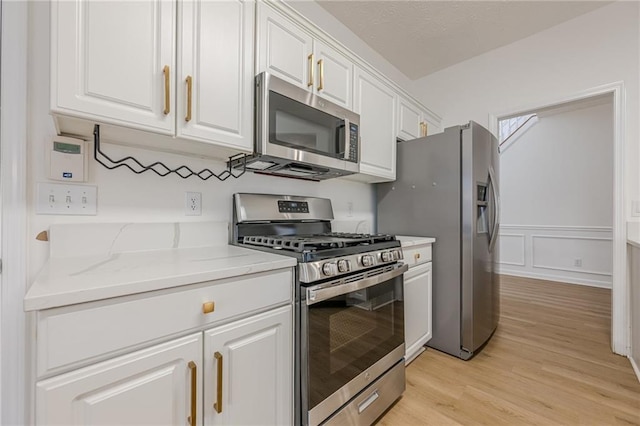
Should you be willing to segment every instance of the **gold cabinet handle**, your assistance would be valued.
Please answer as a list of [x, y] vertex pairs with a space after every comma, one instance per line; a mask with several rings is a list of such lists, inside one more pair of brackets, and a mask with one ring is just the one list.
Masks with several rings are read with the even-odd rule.
[[186, 77], [187, 91], [187, 111], [185, 119], [186, 122], [189, 122], [191, 120], [192, 112], [192, 79], [191, 75]]
[[425, 122], [421, 122], [421, 132], [423, 137], [426, 137], [427, 135], [427, 123]]
[[415, 253], [414, 255], [414, 259], [417, 261], [421, 256], [420, 257], [420, 253]]
[[308, 59], [308, 82], [307, 86], [309, 87], [313, 86], [314, 82], [313, 55], [314, 54], [309, 54]]
[[167, 116], [170, 112], [170, 68], [167, 64], [163, 69], [164, 78], [165, 100], [165, 104], [163, 113]]
[[318, 91], [323, 90], [324, 86], [324, 72], [323, 59], [318, 60], [319, 74], [320, 81], [318, 87]]
[[214, 312], [215, 308], [215, 302], [211, 301], [213, 302], [207, 302], [203, 303], [202, 308], [203, 315], [204, 314], [208, 314]]
[[219, 352], [215, 352], [214, 355], [217, 365], [217, 398], [216, 396], [217, 401], [214, 404], [214, 408], [218, 414], [222, 412], [222, 401], [223, 385], [222, 381], [223, 377], [223, 355]]
[[197, 365], [191, 360], [188, 364], [191, 374], [191, 399], [190, 416], [188, 417], [188, 421], [191, 426], [196, 426], [197, 417]]

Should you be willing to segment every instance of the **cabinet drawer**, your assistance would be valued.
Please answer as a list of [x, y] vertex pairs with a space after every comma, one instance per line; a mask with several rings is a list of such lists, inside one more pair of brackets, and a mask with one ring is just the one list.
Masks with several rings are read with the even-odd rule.
[[[186, 331], [199, 329], [234, 318], [245, 316], [256, 311], [291, 302], [293, 277], [291, 268], [197, 284], [179, 289], [166, 290], [47, 310], [37, 313], [37, 376], [59, 371], [81, 362], [85, 363], [98, 357], [103, 358], [125, 348], [137, 346]], [[214, 302], [214, 310], [206, 315], [203, 311], [203, 305], [208, 302]]]
[[432, 261], [432, 244], [427, 244], [425, 245], [419, 246], [403, 247], [403, 252], [404, 262], [410, 267]]

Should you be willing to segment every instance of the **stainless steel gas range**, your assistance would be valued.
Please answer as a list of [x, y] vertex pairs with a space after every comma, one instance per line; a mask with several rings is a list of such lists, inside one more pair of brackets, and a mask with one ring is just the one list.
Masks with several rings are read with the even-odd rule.
[[408, 268], [402, 262], [400, 243], [393, 235], [331, 233], [331, 222], [333, 218], [331, 200], [323, 198], [243, 193], [234, 195], [234, 214], [233, 243], [245, 247], [296, 257], [298, 261], [295, 288], [295, 367], [296, 423], [304, 425], [333, 424], [371, 425], [405, 390], [403, 274]]

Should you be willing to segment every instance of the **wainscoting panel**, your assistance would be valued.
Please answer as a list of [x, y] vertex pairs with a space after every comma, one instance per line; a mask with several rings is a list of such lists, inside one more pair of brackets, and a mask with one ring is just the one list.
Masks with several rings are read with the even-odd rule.
[[500, 248], [498, 271], [505, 274], [601, 287], [611, 288], [612, 278], [612, 227], [575, 227], [523, 225], [501, 225], [499, 238]]
[[500, 245], [500, 264], [504, 265], [525, 266], [525, 234], [514, 234], [500, 233], [498, 241]]

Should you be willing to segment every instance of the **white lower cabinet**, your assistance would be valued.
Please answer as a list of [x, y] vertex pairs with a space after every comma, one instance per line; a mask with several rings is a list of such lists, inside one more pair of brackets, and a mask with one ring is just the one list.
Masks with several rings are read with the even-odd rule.
[[[286, 268], [190, 285], [182, 289], [168, 289], [48, 309], [36, 313], [37, 333], [34, 364], [36, 375], [34, 409], [35, 425], [250, 425], [288, 425], [293, 423], [293, 346], [292, 268]], [[60, 353], [72, 354], [61, 358]]]
[[[36, 384], [36, 424], [43, 425], [186, 425], [191, 414], [191, 406], [195, 403], [195, 413], [201, 412], [201, 381], [198, 375], [202, 364], [202, 333], [198, 333], [123, 356], [41, 381]], [[202, 424], [196, 413], [195, 426]], [[195, 393], [192, 392], [192, 383], [195, 383]]]
[[397, 236], [402, 244], [404, 262], [409, 266], [409, 270], [404, 274], [404, 302], [405, 336], [405, 363], [409, 363], [425, 350], [424, 346], [432, 338], [432, 245], [435, 239], [423, 237]]
[[282, 425], [291, 423], [292, 379], [292, 310], [290, 306], [215, 328], [204, 333], [204, 369], [205, 425]]
[[93, 425], [247, 425], [251, 424], [272, 425], [283, 425], [292, 423], [292, 351], [292, 309], [289, 305], [185, 337], [38, 382], [36, 386], [36, 424]]
[[432, 326], [431, 322], [432, 314], [431, 310], [432, 288], [432, 262], [410, 268], [404, 275], [405, 317], [405, 343], [406, 351], [405, 358], [407, 363], [411, 361], [422, 352], [424, 346], [432, 336]]

